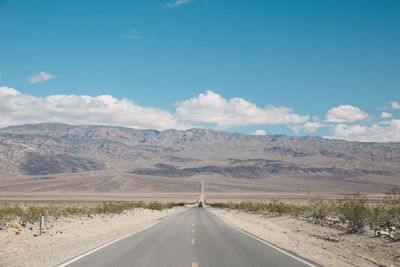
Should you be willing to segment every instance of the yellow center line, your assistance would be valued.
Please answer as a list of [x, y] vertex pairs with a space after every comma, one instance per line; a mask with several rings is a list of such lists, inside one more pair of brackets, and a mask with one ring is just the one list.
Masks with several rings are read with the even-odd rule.
[[196, 243], [195, 242], [195, 239], [193, 237], [192, 239], [192, 244]]
[[194, 226], [194, 223], [191, 225]]
[[192, 267], [198, 267], [198, 263], [194, 262], [192, 262]]
[[195, 231], [193, 228], [192, 230], [193, 234]]

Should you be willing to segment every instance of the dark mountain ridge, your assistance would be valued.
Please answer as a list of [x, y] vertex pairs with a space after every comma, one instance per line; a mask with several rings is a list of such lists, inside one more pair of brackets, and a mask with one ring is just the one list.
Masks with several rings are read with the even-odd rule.
[[[110, 126], [79, 126], [48, 123], [50, 124], [31, 124], [7, 127], [0, 129], [0, 173], [28, 174], [33, 175], [98, 170], [110, 167], [116, 159], [134, 167], [127, 171], [134, 174], [170, 177], [183, 177], [211, 173], [233, 178], [260, 178], [277, 175], [334, 176], [387, 175], [398, 175], [400, 171], [400, 143], [373, 143], [326, 139], [312, 136], [299, 137], [279, 135], [257, 136], [223, 132], [209, 129], [192, 129], [181, 131], [172, 129], [163, 131], [151, 130], [143, 130]], [[138, 161], [151, 162], [146, 166], [136, 166]]]

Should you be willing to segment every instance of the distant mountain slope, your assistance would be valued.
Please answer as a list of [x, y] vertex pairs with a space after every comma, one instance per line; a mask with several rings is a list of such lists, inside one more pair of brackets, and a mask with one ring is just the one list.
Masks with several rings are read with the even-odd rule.
[[62, 173], [70, 173], [83, 171], [100, 170], [104, 168], [104, 164], [83, 158], [69, 155], [67, 154], [58, 154], [42, 155], [35, 153], [31, 152], [26, 154], [24, 158], [24, 162], [20, 164], [20, 169], [24, 174], [35, 175], [44, 175]]
[[279, 135], [265, 136], [254, 136], [223, 132], [207, 129], [192, 129], [184, 131], [172, 130], [161, 131], [151, 130], [140, 130], [120, 127], [102, 126], [76, 126], [60, 124], [30, 124], [26, 125], [8, 127], [0, 129], [0, 173], [39, 175], [54, 173], [77, 172], [104, 169], [108, 165], [119, 164], [126, 163], [127, 172], [142, 175], [173, 177], [183, 177], [211, 173], [234, 178], [260, 178], [278, 175], [297, 176], [351, 176], [370, 175], [395, 176], [400, 174], [400, 143], [367, 143], [325, 139], [318, 137], [292, 137]]

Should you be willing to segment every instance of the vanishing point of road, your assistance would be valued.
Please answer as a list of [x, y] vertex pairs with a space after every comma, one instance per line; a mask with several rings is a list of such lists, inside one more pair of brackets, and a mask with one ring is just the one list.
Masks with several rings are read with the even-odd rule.
[[282, 266], [299, 267], [316, 265], [310, 262], [271, 245], [232, 226], [205, 208], [191, 208], [185, 211], [172, 215], [139, 232], [102, 246], [62, 264], [59, 266], [80, 267], [94, 266], [99, 267], [105, 266], [120, 267], [128, 266], [141, 267], [251, 267], [267, 266], [271, 267]]

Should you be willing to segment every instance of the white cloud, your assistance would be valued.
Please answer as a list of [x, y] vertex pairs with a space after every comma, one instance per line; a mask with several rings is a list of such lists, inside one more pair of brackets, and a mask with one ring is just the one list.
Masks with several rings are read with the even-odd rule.
[[400, 142], [400, 120], [393, 119], [390, 121], [386, 121], [374, 124], [371, 126], [367, 126], [355, 125], [351, 126], [343, 124], [336, 125], [333, 129], [334, 135], [326, 138], [333, 138], [349, 140], [354, 141], [379, 142]]
[[266, 132], [264, 130], [258, 129], [260, 130], [257, 130], [250, 134], [255, 135], [266, 135]]
[[177, 1], [167, 4], [167, 6], [172, 7], [174, 7], [190, 3], [191, 2], [193, 2], [193, 0], [177, 0]]
[[136, 29], [132, 28], [131, 27], [130, 33], [126, 34], [125, 35], [126, 38], [131, 39], [139, 39], [139, 33]]
[[392, 118], [393, 116], [393, 114], [385, 112], [382, 112], [380, 116], [382, 118]]
[[356, 107], [349, 105], [340, 105], [340, 106], [330, 109], [326, 115], [326, 122], [342, 123], [345, 122], [356, 122], [354, 121], [364, 120], [369, 118], [368, 114], [362, 111], [357, 107]]
[[392, 102], [391, 102], [389, 106], [383, 106], [377, 107], [377, 110], [387, 110], [394, 109], [392, 110], [400, 109], [400, 104], [398, 102], [394, 101]]
[[399, 103], [394, 101], [394, 102], [389, 103], [391, 104], [391, 108], [396, 110], [399, 109], [400, 109], [400, 104]]
[[325, 127], [326, 125], [318, 123], [319, 122], [308, 122], [303, 125], [293, 125], [289, 126], [295, 133], [299, 133], [301, 131], [308, 133], [312, 133], [319, 129], [320, 128]]
[[[6, 87], [0, 87], [0, 127], [30, 123], [53, 122], [75, 124], [86, 124], [115, 125], [136, 128], [151, 128], [161, 130], [173, 128], [178, 129], [187, 129], [201, 123], [214, 124], [221, 128], [227, 128], [233, 126], [260, 125], [273, 124], [285, 124], [296, 132], [302, 131], [307, 132], [313, 132], [322, 127], [332, 127], [333, 135], [327, 138], [334, 138], [350, 140], [384, 142], [400, 142], [400, 120], [394, 119], [373, 124], [369, 126], [340, 124], [324, 124], [317, 122], [308, 122], [309, 116], [301, 116], [292, 112], [291, 108], [270, 106], [261, 108], [241, 98], [226, 99], [213, 92], [208, 91], [195, 97], [175, 104], [176, 108], [175, 113], [156, 108], [139, 106], [127, 99], [117, 99], [110, 95], [103, 95], [95, 97], [82, 95], [52, 95], [45, 97], [38, 97], [22, 93], [12, 88]], [[251, 134], [266, 135], [265, 130], [258, 130]], [[344, 115], [340, 117], [343, 121]]]
[[49, 122], [54, 122], [74, 124], [92, 124], [115, 125], [136, 128], [151, 128], [161, 130], [172, 128], [179, 129], [187, 129], [202, 123], [215, 125], [220, 128], [227, 128], [231, 126], [238, 126], [272, 124], [289, 124], [304, 123], [308, 120], [308, 116], [301, 116], [294, 113], [289, 108], [270, 106], [264, 109], [259, 108], [254, 104], [240, 98], [224, 99], [219, 95], [210, 91], [193, 98], [175, 104], [176, 108], [175, 113], [156, 108], [139, 106], [127, 99], [117, 99], [110, 95], [103, 95], [94, 97], [83, 95], [52, 95], [45, 97], [38, 97], [22, 93], [12, 88], [6, 87], [0, 87], [0, 127], [19, 124]]
[[265, 108], [259, 108], [254, 104], [240, 98], [235, 97], [228, 100], [211, 91], [207, 91], [205, 94], [201, 94], [197, 97], [186, 100], [181, 102], [175, 103], [176, 109], [175, 117], [180, 121], [189, 124], [197, 124], [202, 123], [215, 124], [220, 128], [224, 129], [233, 126], [259, 125], [274, 124], [297, 124], [306, 122], [309, 118], [309, 116], [301, 116], [295, 113], [293, 113], [291, 108], [283, 107], [268, 106]]
[[312, 120], [315, 121], [319, 121], [319, 117], [314, 115], [313, 117], [312, 115]]
[[43, 71], [38, 74], [30, 77], [28, 79], [29, 82], [33, 84], [46, 81], [55, 78], [55, 76], [47, 72], [43, 72]]
[[359, 136], [367, 134], [368, 126], [362, 126], [358, 125], [350, 126], [343, 124], [338, 124], [340, 125], [336, 125], [333, 129], [334, 131], [334, 135], [337, 137], [346, 137], [343, 139], [345, 139], [352, 136]]
[[103, 95], [95, 97], [90, 96], [64, 95], [53, 95], [42, 98], [21, 93], [14, 89], [6, 87], [0, 87], [0, 127], [12, 125], [31, 123], [50, 122], [56, 122], [74, 124], [92, 124], [115, 125], [137, 128], [167, 129], [172, 128], [181, 129], [190, 128], [190, 125], [186, 125], [178, 122], [170, 112], [156, 108], [142, 107], [135, 104], [131, 101], [126, 99], [119, 100], [109, 95]]

